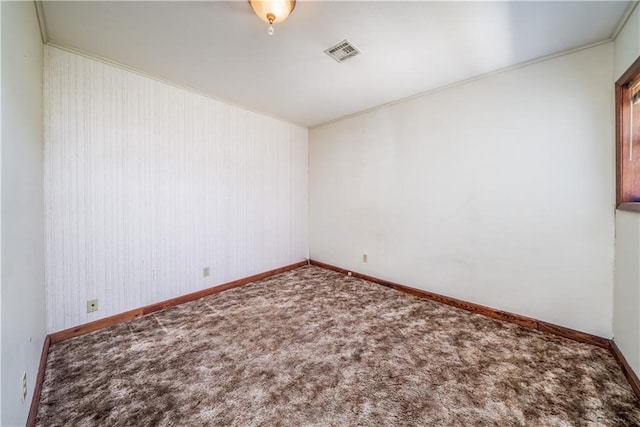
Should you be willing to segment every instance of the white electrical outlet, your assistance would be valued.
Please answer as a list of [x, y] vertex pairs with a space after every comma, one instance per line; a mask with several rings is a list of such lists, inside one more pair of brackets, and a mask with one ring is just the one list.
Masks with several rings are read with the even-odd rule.
[[204, 267], [203, 270], [203, 277], [209, 277], [210, 275], [210, 268], [208, 267]]
[[22, 400], [23, 402], [26, 400], [27, 394], [27, 376], [26, 372], [23, 372], [22, 380], [21, 391]]
[[98, 311], [98, 299], [94, 299], [92, 300], [88, 300], [87, 303], [87, 313]]
[[363, 263], [367, 263], [368, 261], [368, 256], [366, 253], [362, 255], [362, 259]]

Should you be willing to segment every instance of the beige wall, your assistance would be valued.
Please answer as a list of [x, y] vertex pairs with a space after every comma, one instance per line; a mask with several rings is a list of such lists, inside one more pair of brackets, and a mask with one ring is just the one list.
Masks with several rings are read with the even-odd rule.
[[[310, 254], [313, 259], [426, 290], [525, 315], [610, 338], [612, 334], [613, 252], [614, 248], [613, 89], [611, 84], [613, 47], [610, 43], [501, 73], [312, 129], [310, 135]], [[368, 263], [362, 261], [363, 253], [368, 254]]]
[[616, 38], [614, 45], [614, 81], [618, 79], [638, 57], [640, 52], [640, 10], [637, 6]]
[[[640, 232], [640, 213], [616, 211], [616, 227], [614, 305], [614, 340], [636, 373], [640, 375]], [[616, 81], [640, 55], [640, 8], [637, 7], [615, 40], [614, 73], [613, 80]]]
[[[2, 283], [1, 343], [2, 363], [2, 418], [0, 424], [7, 426], [25, 425], [38, 368], [38, 364], [45, 335], [45, 307], [43, 238], [44, 234], [43, 183], [42, 161], [43, 157], [42, 96], [43, 51], [34, 2], [1, 2], [2, 16], [2, 66], [1, 83], [2, 105], [2, 151], [1, 155], [2, 195], [1, 201]], [[22, 372], [26, 372], [28, 393], [25, 402], [21, 397]]]

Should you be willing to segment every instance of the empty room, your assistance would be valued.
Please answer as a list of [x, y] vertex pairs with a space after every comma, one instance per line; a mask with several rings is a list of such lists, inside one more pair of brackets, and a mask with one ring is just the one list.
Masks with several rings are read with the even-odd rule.
[[572, 426], [640, 426], [640, 8], [631, 1], [71, 1], [0, 1], [1, 286], [0, 299], [1, 426]]

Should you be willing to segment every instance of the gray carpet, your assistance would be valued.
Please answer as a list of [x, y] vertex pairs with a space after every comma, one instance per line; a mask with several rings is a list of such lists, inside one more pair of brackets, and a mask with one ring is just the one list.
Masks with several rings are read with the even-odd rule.
[[640, 425], [640, 405], [615, 361], [607, 351], [407, 295], [375, 284], [315, 267], [305, 267], [51, 346], [37, 420], [37, 426], [151, 425], [320, 426], [514, 425], [539, 426], [592, 425], [607, 426]]

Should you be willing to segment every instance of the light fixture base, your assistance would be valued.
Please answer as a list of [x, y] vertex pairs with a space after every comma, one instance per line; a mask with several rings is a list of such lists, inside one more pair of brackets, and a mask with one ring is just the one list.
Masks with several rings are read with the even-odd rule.
[[296, 6], [296, 0], [247, 0], [257, 16], [264, 21], [269, 23], [270, 25], [284, 22]]

